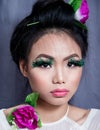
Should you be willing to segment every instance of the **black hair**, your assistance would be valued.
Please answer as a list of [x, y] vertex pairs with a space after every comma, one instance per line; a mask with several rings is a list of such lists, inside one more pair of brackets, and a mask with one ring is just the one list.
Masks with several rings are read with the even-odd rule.
[[[84, 58], [86, 57], [87, 47], [88, 49], [87, 34], [87, 29], [81, 27], [77, 24], [75, 24], [79, 22], [73, 17], [75, 17], [75, 13], [72, 7], [68, 4], [62, 0], [38, 0], [33, 6], [32, 11], [29, 16], [28, 16], [21, 21], [16, 27], [12, 36], [10, 46], [11, 56], [12, 54], [13, 59], [19, 68], [19, 62], [21, 59], [26, 60], [27, 60], [27, 57], [33, 44], [34, 43], [42, 36], [46, 34], [46, 33], [53, 32], [53, 30], [56, 30], [56, 34], [58, 31], [62, 31], [66, 33], [72, 37], [76, 42], [79, 46], [81, 50], [82, 56]], [[31, 23], [37, 23], [33, 25], [28, 25]]]

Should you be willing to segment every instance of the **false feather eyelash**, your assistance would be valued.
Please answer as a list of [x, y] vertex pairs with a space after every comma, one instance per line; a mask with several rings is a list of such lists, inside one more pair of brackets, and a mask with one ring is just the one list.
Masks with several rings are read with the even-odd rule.
[[82, 59], [78, 60], [72, 59], [70, 59], [68, 63], [70, 65], [74, 64], [75, 66], [82, 67], [84, 64], [84, 60]]
[[43, 65], [50, 65], [51, 66], [53, 64], [52, 61], [53, 63], [52, 59], [45, 60], [41, 59], [40, 59], [36, 61], [35, 60], [32, 64], [32, 67], [41, 67]]

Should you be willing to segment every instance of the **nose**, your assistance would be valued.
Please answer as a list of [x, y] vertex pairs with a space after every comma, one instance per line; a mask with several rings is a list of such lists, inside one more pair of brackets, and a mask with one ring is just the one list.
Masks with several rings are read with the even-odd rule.
[[63, 69], [59, 67], [59, 69], [58, 67], [55, 71], [54, 69], [53, 82], [55, 84], [64, 84], [66, 82], [65, 79], [65, 75]]

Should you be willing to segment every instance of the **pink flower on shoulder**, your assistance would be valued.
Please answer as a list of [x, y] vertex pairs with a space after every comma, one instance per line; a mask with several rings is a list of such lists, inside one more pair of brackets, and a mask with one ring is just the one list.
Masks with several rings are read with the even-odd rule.
[[88, 5], [86, 0], [82, 0], [82, 2], [80, 8], [76, 11], [75, 16], [75, 18], [79, 21], [84, 24], [87, 19], [88, 19], [89, 15], [89, 10]]
[[19, 128], [28, 128], [28, 130], [36, 130], [34, 129], [42, 127], [42, 125], [39, 114], [35, 111], [34, 107], [36, 107], [36, 102], [38, 98], [39, 94], [36, 92], [29, 94], [25, 99], [25, 103], [30, 104], [28, 105], [21, 105], [17, 107], [15, 107], [12, 111], [8, 113], [7, 118], [8, 123], [12, 126], [12, 130], [17, 130]]
[[14, 121], [19, 128], [27, 128], [33, 130], [37, 128], [38, 126], [38, 116], [33, 107], [29, 105], [25, 105], [27, 106], [22, 106], [18, 108], [13, 112], [12, 113], [13, 118], [14, 116]]

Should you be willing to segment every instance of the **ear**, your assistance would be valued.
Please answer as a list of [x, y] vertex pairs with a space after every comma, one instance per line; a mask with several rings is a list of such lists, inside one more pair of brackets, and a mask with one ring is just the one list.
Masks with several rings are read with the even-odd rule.
[[20, 60], [19, 63], [19, 67], [21, 72], [24, 77], [27, 77], [27, 66], [24, 60]]

